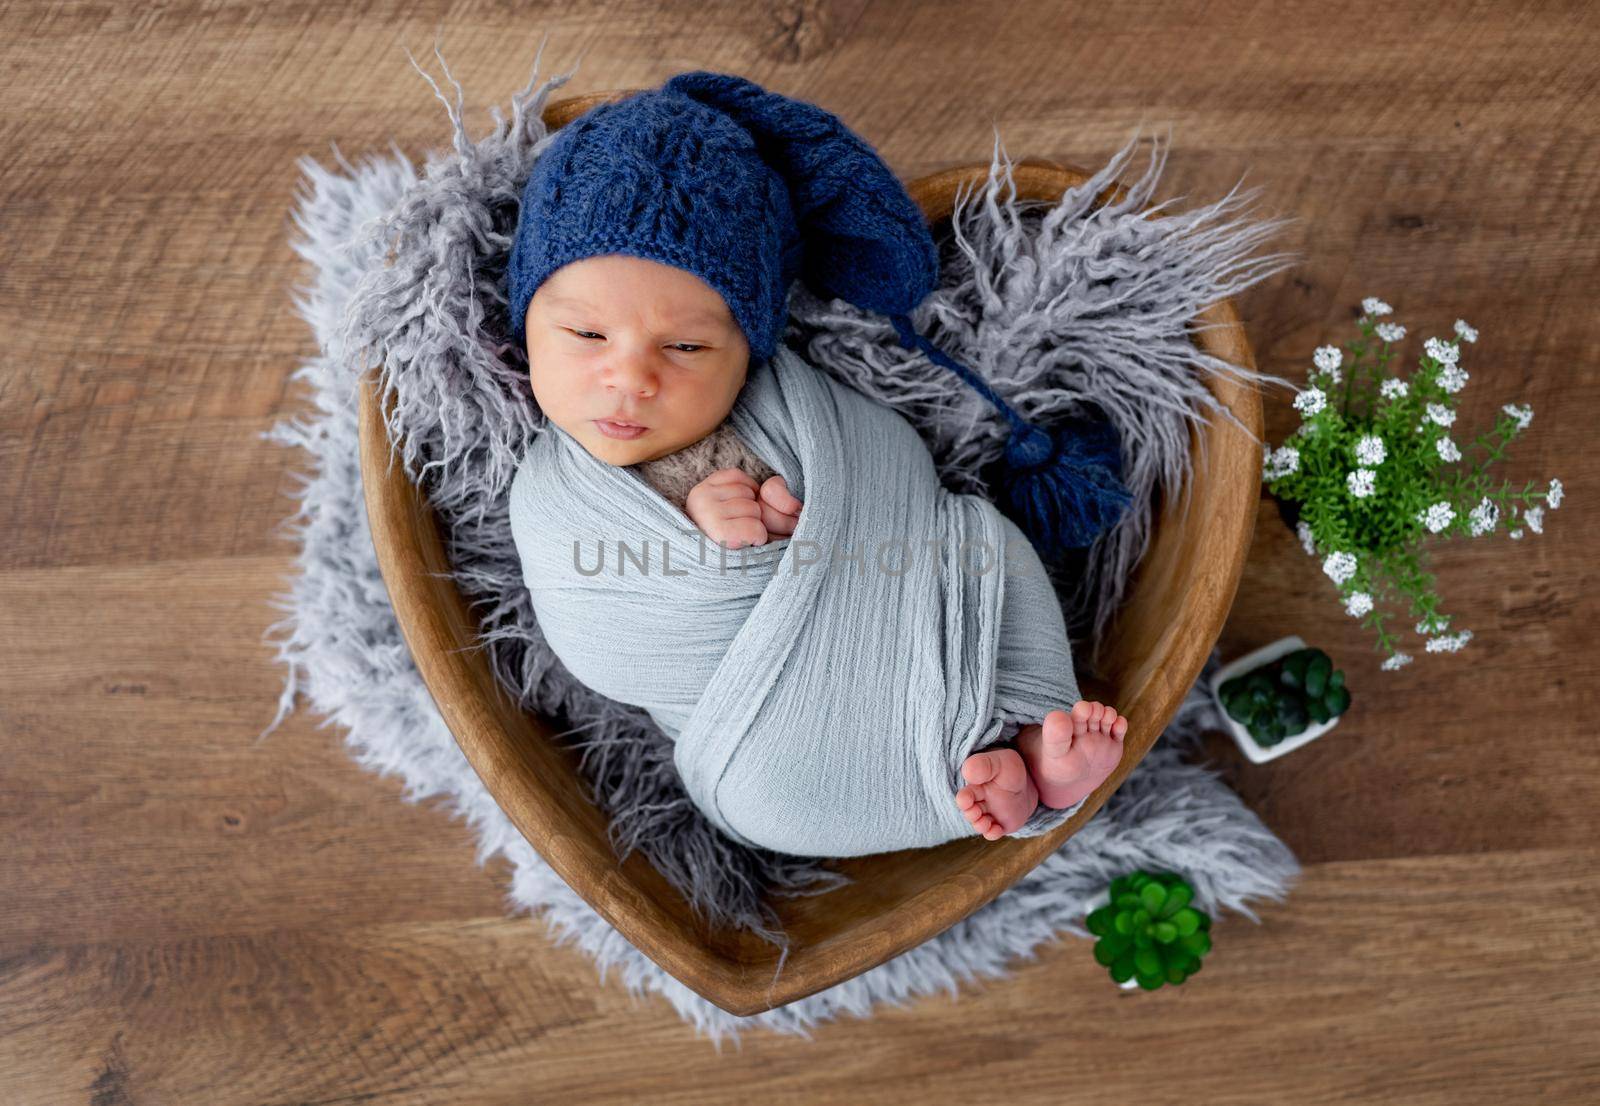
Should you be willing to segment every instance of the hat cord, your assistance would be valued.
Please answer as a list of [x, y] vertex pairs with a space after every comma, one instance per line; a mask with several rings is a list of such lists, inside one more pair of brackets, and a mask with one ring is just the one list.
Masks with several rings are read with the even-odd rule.
[[902, 344], [908, 348], [920, 350], [934, 362], [955, 372], [970, 386], [981, 394], [1004, 415], [1016, 433], [1023, 434], [1034, 428], [1021, 417], [985, 380], [970, 369], [954, 360], [923, 335], [917, 332], [909, 316], [905, 314], [890, 314], [890, 318], [895, 327]]

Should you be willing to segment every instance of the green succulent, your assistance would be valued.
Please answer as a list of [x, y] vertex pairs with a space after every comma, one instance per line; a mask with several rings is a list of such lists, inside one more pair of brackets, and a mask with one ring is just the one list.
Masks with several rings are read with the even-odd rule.
[[1141, 869], [1112, 880], [1109, 903], [1087, 914], [1086, 927], [1099, 939], [1093, 948], [1096, 961], [1109, 969], [1112, 979], [1120, 984], [1133, 977], [1144, 990], [1155, 990], [1167, 983], [1180, 984], [1201, 968], [1201, 958], [1211, 949], [1210, 916], [1190, 905], [1193, 890], [1182, 878], [1170, 873], [1153, 874]]
[[1228, 715], [1245, 727], [1258, 743], [1266, 747], [1303, 732], [1311, 722], [1322, 724], [1346, 711], [1352, 700], [1341, 670], [1333, 669], [1331, 659], [1323, 650], [1309, 647], [1295, 650], [1273, 661], [1224, 682], [1218, 692]]

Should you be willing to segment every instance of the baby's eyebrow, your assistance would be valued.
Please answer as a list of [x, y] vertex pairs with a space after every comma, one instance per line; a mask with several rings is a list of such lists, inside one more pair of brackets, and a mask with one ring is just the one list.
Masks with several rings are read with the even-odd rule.
[[[690, 326], [699, 324], [724, 325], [727, 319], [708, 310], [700, 310], [687, 314], [676, 321], [679, 326]], [[596, 310], [590, 303], [562, 296], [552, 296], [547, 302], [553, 307], [586, 311]]]

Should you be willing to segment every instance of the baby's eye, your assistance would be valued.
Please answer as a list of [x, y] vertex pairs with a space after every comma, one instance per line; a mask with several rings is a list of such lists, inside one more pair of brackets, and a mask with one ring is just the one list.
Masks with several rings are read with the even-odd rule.
[[593, 332], [586, 331], [567, 328], [570, 332], [582, 338], [603, 338], [603, 336]]
[[676, 343], [671, 347], [682, 352], [690, 353], [697, 352], [706, 347], [690, 343]]

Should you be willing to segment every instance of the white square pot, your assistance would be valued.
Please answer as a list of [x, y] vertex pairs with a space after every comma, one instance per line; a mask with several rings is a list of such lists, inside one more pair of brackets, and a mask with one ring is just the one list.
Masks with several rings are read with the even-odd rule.
[[1246, 756], [1254, 763], [1264, 763], [1300, 747], [1333, 729], [1344, 715], [1335, 716], [1325, 723], [1311, 723], [1307, 729], [1272, 746], [1261, 746], [1245, 728], [1228, 714], [1220, 695], [1220, 687], [1228, 680], [1304, 647], [1305, 643], [1300, 637], [1291, 635], [1254, 651], [1220, 668], [1212, 679], [1211, 694], [1223, 723]]

